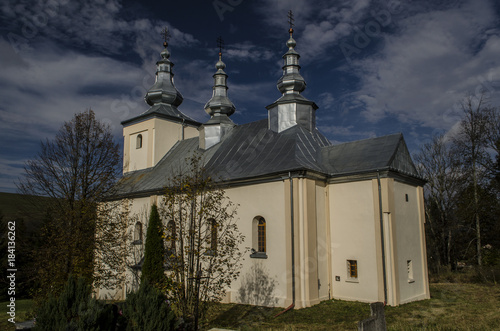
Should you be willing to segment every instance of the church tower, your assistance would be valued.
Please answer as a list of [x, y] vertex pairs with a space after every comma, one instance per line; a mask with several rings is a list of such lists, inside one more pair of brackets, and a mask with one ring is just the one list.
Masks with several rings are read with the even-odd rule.
[[235, 107], [228, 97], [227, 92], [227, 75], [224, 71], [226, 65], [222, 61], [222, 39], [218, 38], [219, 46], [219, 60], [216, 64], [217, 71], [213, 76], [214, 80], [213, 93], [212, 97], [205, 106], [205, 110], [210, 116], [209, 120], [199, 128], [199, 147], [202, 149], [207, 149], [219, 143], [222, 139], [236, 124], [229, 118], [235, 111]]
[[289, 32], [290, 37], [286, 44], [289, 50], [283, 56], [284, 61], [283, 72], [283, 76], [278, 80], [277, 87], [282, 94], [280, 98], [272, 104], [266, 107], [268, 110], [269, 129], [275, 132], [281, 132], [296, 125], [302, 126], [310, 131], [314, 131], [316, 124], [316, 118], [315, 113], [318, 107], [314, 102], [307, 99], [300, 94], [306, 89], [306, 83], [300, 72], [299, 60], [300, 56], [295, 50], [296, 42], [293, 38], [293, 17], [290, 11], [289, 16], [290, 27]]
[[170, 61], [170, 53], [167, 48], [168, 32], [165, 28], [165, 36], [164, 49], [161, 53], [161, 59], [156, 63], [157, 67], [155, 83], [146, 93], [145, 101], [150, 107], [147, 111], [135, 117], [122, 122], [124, 139], [124, 154], [123, 173], [127, 172], [145, 169], [155, 166], [174, 145], [178, 141], [198, 136], [198, 128], [201, 124], [190, 118], [176, 108], [184, 101], [181, 93], [175, 88], [172, 69], [174, 64]]

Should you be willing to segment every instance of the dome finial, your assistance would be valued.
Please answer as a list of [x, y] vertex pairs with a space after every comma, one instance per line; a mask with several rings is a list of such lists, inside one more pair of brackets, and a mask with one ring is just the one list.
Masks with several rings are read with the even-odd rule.
[[294, 32], [293, 28], [294, 24], [294, 19], [292, 10], [289, 10], [287, 17], [288, 17], [288, 22], [290, 27], [289, 30], [290, 37], [292, 37], [293, 32]]
[[164, 39], [163, 47], [167, 48], [169, 39], [170, 39], [171, 35], [168, 29], [169, 28], [165, 26], [161, 33]]
[[169, 40], [171, 36], [167, 27], [165, 27], [161, 33], [164, 39], [164, 50], [160, 53], [161, 59], [156, 63], [157, 67], [155, 83], [148, 91], [145, 97], [145, 101], [151, 106], [161, 103], [168, 104], [175, 107], [179, 106], [183, 102], [183, 97], [175, 87], [173, 80], [172, 68], [174, 64], [169, 60], [170, 56], [170, 53], [167, 48]]
[[214, 78], [213, 95], [211, 99], [207, 103], [205, 106], [205, 109], [208, 114], [212, 116], [216, 114], [223, 114], [227, 116], [232, 115], [235, 111], [235, 107], [229, 99], [227, 95], [227, 75], [224, 71], [226, 66], [222, 59], [222, 50], [224, 46], [224, 42], [222, 38], [218, 36], [217, 41], [217, 45], [219, 49], [219, 59], [215, 66], [217, 70], [213, 77]]

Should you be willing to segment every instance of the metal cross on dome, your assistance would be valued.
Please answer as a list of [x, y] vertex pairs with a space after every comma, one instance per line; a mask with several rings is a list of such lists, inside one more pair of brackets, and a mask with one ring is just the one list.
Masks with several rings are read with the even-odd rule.
[[224, 41], [220, 35], [217, 39], [217, 46], [219, 49], [219, 54], [222, 54], [222, 50], [224, 47]]
[[170, 40], [171, 35], [168, 29], [168, 27], [164, 27], [164, 28], [161, 33], [164, 39], [164, 46], [166, 47], [168, 44], [169, 38]]
[[294, 19], [292, 10], [289, 10], [287, 17], [288, 17], [288, 22], [290, 26], [290, 29], [293, 29], [294, 25]]

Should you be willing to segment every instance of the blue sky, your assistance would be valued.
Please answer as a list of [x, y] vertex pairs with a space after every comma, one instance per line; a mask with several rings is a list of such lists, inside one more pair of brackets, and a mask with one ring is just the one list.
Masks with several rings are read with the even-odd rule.
[[458, 103], [465, 94], [486, 91], [492, 105], [500, 107], [500, 4], [494, 0], [406, 1], [389, 0], [373, 1], [366, 0], [338, 1], [233, 0], [177, 1], [88, 0], [83, 3], [67, 0], [3, 0], [0, 7], [0, 192], [16, 192], [14, 181], [22, 175], [24, 162], [36, 155], [41, 140], [53, 137], [61, 125], [77, 112], [92, 108], [100, 119], [110, 124], [118, 142], [122, 141], [120, 122], [148, 109], [143, 97], [154, 81], [155, 65], [162, 47], [161, 28], [169, 26], [172, 36], [169, 45], [176, 86], [185, 99], [179, 110], [201, 122], [208, 120], [202, 106], [210, 99], [217, 56], [216, 38], [222, 35], [226, 45], [223, 56], [228, 75], [229, 95], [238, 111], [231, 117], [238, 125], [264, 118], [268, 115], [265, 107], [280, 97], [276, 84], [281, 75], [282, 56], [286, 51], [288, 9], [294, 11], [296, 48], [301, 55], [301, 72], [307, 83], [304, 95], [318, 104], [317, 126], [332, 142], [336, 143], [402, 132], [413, 153], [433, 135], [454, 130], [461, 113]]

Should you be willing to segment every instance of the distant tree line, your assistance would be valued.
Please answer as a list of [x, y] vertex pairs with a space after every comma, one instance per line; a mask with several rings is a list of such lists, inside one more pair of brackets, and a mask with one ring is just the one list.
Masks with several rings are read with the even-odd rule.
[[454, 270], [468, 265], [489, 266], [498, 266], [500, 262], [500, 153], [500, 108], [490, 106], [484, 93], [479, 95], [469, 95], [461, 101], [462, 119], [447, 134], [434, 136], [431, 141], [423, 145], [415, 158], [420, 173], [428, 181], [425, 187], [425, 204], [428, 262], [431, 272], [439, 273], [443, 270]]
[[[97, 119], [91, 109], [77, 114], [69, 121], [64, 123], [53, 139], [40, 142], [40, 150], [34, 158], [26, 162], [24, 175], [18, 181], [18, 189], [21, 194], [22, 203], [38, 211], [38, 215], [43, 215], [34, 232], [27, 233], [23, 228], [30, 219], [16, 222], [16, 234], [19, 262], [23, 265], [18, 267], [20, 278], [18, 283], [25, 295], [29, 286], [30, 291], [29, 295], [42, 299], [61, 291], [69, 276], [81, 277], [94, 284], [108, 283], [113, 287], [122, 281], [121, 273], [126, 257], [126, 247], [120, 243], [125, 242], [126, 227], [125, 214], [114, 217], [105, 217], [118, 212], [114, 205], [99, 203], [110, 194], [120, 173], [121, 158], [118, 144], [114, 140], [110, 127]], [[96, 272], [103, 270], [99, 267], [104, 261], [114, 272]], [[10, 219], [4, 218], [0, 229], [4, 239], [5, 225]], [[97, 257], [95, 252], [96, 248], [101, 248], [105, 253]], [[114, 223], [108, 225], [108, 218]]]

